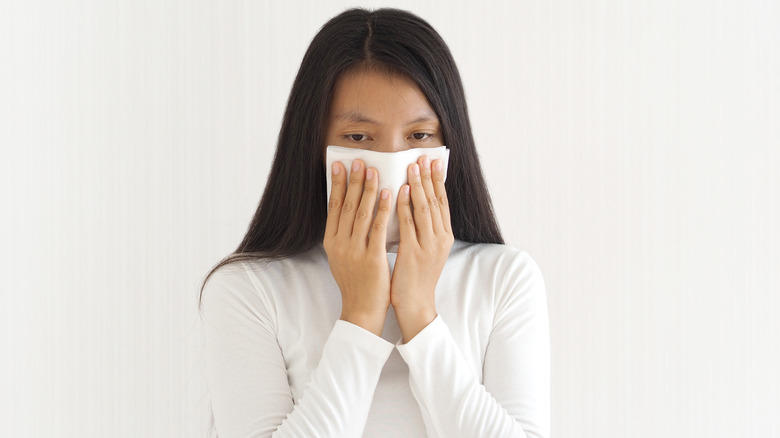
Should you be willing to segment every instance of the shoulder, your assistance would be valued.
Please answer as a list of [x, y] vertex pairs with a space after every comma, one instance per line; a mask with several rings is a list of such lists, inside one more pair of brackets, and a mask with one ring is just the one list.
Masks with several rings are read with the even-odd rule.
[[472, 243], [455, 240], [450, 256], [455, 262], [466, 264], [476, 264], [487, 269], [494, 268], [516, 275], [537, 275], [541, 276], [541, 270], [539, 266], [529, 253], [528, 251], [504, 244]]
[[295, 273], [299, 274], [308, 270], [320, 268], [323, 263], [327, 264], [327, 259], [320, 244], [307, 251], [293, 256], [275, 259], [265, 258], [258, 256], [254, 258], [242, 258], [233, 260], [216, 269], [207, 277], [204, 289], [204, 296], [206, 290], [210, 289], [230, 287], [258, 288], [258, 280], [269, 277], [284, 277]]
[[504, 244], [469, 243], [460, 241], [456, 241], [450, 256], [456, 269], [478, 272], [481, 278], [492, 280], [496, 300], [500, 308], [500, 303], [506, 304], [515, 300], [536, 299], [546, 299], [546, 290], [541, 268], [528, 251]]
[[210, 272], [205, 278], [201, 293], [199, 305], [202, 317], [205, 313], [210, 317], [225, 317], [234, 310], [243, 307], [243, 303], [255, 301], [257, 294], [255, 286], [247, 272], [247, 261], [231, 260]]
[[205, 278], [200, 301], [201, 311], [208, 311], [212, 313], [218, 311], [234, 312], [239, 310], [262, 314], [270, 312], [273, 305], [272, 293], [282, 285], [290, 283], [293, 278], [310, 275], [313, 271], [321, 270], [323, 259], [327, 269], [327, 261], [320, 246], [294, 256], [277, 259], [271, 259], [258, 257], [251, 259], [243, 258], [232, 260], [216, 269]]
[[245, 262], [238, 260], [231, 260], [208, 273], [204, 280], [201, 297], [202, 304], [214, 301], [228, 293], [246, 293], [247, 289], [251, 289], [252, 285], [246, 272]]

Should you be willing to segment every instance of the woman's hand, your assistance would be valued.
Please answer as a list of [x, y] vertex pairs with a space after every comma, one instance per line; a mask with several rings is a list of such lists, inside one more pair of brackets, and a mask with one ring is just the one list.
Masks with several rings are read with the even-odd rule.
[[[380, 337], [390, 302], [390, 278], [386, 250], [386, 230], [391, 212], [389, 191], [385, 190], [381, 193], [376, 218], [372, 221], [377, 195], [378, 173], [374, 167], [366, 170], [363, 161], [355, 160], [352, 164], [352, 170], [348, 177], [345, 168], [337, 161], [332, 166], [332, 184], [325, 235], [323, 242], [332, 274], [340, 289], [342, 297], [342, 308], [341, 319], [356, 324]], [[349, 186], [345, 183], [349, 176]]]
[[454, 241], [441, 161], [435, 160], [432, 164], [426, 155], [408, 167], [408, 178], [409, 184], [402, 187], [398, 198], [397, 209], [400, 225], [400, 241], [391, 283], [390, 297], [405, 344], [409, 341], [436, 317], [435, 296], [435, 288]]

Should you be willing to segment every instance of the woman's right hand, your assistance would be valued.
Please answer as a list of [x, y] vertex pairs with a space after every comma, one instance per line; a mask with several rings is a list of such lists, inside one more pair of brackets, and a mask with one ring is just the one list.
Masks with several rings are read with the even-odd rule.
[[341, 319], [356, 324], [380, 337], [390, 302], [390, 277], [386, 251], [386, 231], [391, 212], [389, 191], [382, 189], [376, 218], [372, 220], [374, 207], [377, 200], [378, 172], [373, 168], [366, 170], [363, 161], [354, 160], [349, 176], [339, 161], [332, 164], [332, 183], [325, 234], [323, 242], [332, 274], [340, 289], [342, 297], [342, 308]]

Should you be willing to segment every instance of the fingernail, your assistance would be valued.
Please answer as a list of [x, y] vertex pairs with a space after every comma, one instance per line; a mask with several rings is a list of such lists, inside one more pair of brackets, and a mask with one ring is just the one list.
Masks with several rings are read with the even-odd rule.
[[360, 168], [360, 164], [356, 159], [352, 164], [352, 172], [355, 172], [359, 170]]
[[387, 199], [389, 197], [389, 193], [388, 190], [384, 189], [383, 189], [380, 194], [380, 198], [383, 200]]
[[419, 166], [418, 164], [414, 164], [412, 169], [413, 173], [415, 176], [419, 176]]
[[429, 169], [430, 167], [430, 160], [426, 155], [423, 159], [422, 163], [424, 168]]
[[409, 194], [410, 186], [408, 185], [404, 185], [402, 189], [404, 196], [408, 196]]
[[366, 175], [366, 180], [371, 180], [373, 177], [373, 171], [372, 169], [368, 169]]
[[436, 160], [434, 163], [434, 170], [438, 172], [441, 172], [442, 170], [442, 164], [440, 160]]
[[340, 172], [340, 167], [334, 162], [332, 165], [332, 171], [333, 175], [338, 175]]

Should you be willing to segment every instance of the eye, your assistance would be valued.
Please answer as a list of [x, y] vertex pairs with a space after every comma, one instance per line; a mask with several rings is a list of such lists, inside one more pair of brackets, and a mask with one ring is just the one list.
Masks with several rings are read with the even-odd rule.
[[368, 136], [364, 134], [349, 134], [344, 136], [346, 138], [354, 142], [361, 142], [368, 138]]
[[425, 140], [430, 139], [433, 135], [434, 134], [428, 133], [415, 133], [411, 136], [416, 140]]

